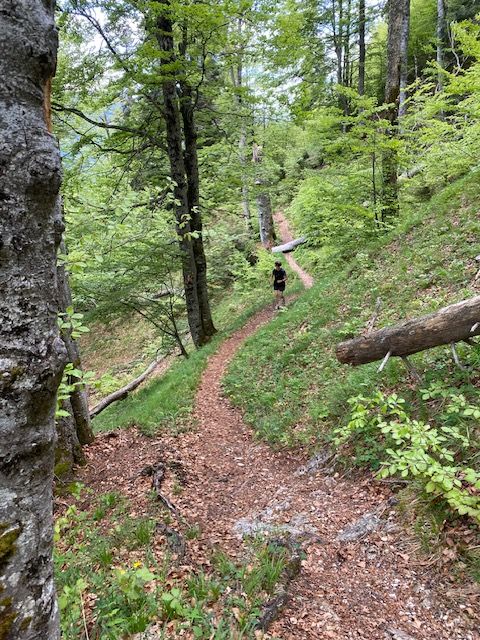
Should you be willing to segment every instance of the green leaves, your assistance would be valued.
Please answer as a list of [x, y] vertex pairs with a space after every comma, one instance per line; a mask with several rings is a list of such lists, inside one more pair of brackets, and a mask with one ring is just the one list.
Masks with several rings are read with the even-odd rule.
[[[399, 476], [406, 479], [411, 478], [422, 484], [425, 492], [439, 497], [446, 501], [453, 511], [461, 515], [467, 515], [480, 522], [480, 473], [473, 469], [455, 463], [455, 446], [467, 451], [470, 444], [469, 438], [461, 431], [459, 426], [440, 424], [439, 428], [418, 420], [412, 419], [403, 399], [394, 394], [387, 396], [378, 392], [371, 397], [358, 396], [349, 400], [352, 407], [349, 423], [335, 430], [334, 444], [339, 447], [344, 447], [355, 438], [361, 437], [369, 440], [381, 436], [385, 445], [382, 467], [378, 473], [379, 477]], [[422, 397], [428, 399], [442, 397], [450, 400], [444, 415], [465, 415], [465, 411], [460, 409], [466, 405], [465, 396], [452, 391], [446, 392], [441, 384], [435, 384], [421, 391]], [[478, 409], [473, 407], [466, 417], [472, 417]]]

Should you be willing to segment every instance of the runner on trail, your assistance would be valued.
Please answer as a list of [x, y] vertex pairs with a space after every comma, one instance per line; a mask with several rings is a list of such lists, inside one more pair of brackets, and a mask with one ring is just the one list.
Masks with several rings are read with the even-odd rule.
[[276, 304], [275, 309], [277, 310], [285, 306], [285, 298], [284, 293], [286, 285], [287, 277], [286, 271], [282, 267], [281, 262], [277, 261], [271, 275], [271, 281], [276, 297]]

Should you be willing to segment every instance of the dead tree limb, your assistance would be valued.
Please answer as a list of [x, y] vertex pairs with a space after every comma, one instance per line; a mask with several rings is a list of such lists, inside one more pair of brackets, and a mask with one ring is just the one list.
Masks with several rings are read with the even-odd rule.
[[379, 316], [382, 304], [382, 300], [379, 296], [376, 301], [374, 312], [371, 318], [367, 324], [366, 327], [366, 334], [370, 334], [374, 329], [374, 328]]
[[157, 367], [165, 358], [155, 359], [142, 374], [130, 382], [128, 384], [112, 393], [99, 402], [90, 412], [90, 417], [92, 418], [96, 416], [109, 406], [116, 401], [124, 399], [128, 396], [128, 394], [137, 388], [144, 380], [150, 376]]
[[305, 237], [301, 237], [301, 238], [293, 240], [287, 243], [271, 248], [272, 253], [287, 253], [291, 252], [298, 246], [307, 242], [307, 240]]
[[436, 312], [367, 334], [338, 344], [336, 350], [337, 359], [342, 363], [356, 366], [384, 359], [389, 352], [391, 356], [406, 356], [441, 345], [459, 342], [480, 334], [480, 296], [475, 297], [443, 308]]

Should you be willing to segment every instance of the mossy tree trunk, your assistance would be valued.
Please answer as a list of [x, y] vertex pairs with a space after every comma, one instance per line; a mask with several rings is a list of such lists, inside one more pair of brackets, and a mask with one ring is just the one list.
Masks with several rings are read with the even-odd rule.
[[15, 0], [2, 3], [0, 14], [0, 39], [2, 43], [0, 105], [0, 214], [1, 230], [0, 255], [0, 304], [1, 314], [0, 347], [0, 638], [20, 640], [55, 640], [59, 638], [58, 610], [53, 579], [52, 550], [53, 539], [52, 488], [55, 443], [55, 416], [56, 394], [66, 359], [65, 347], [58, 334], [56, 296], [56, 252], [55, 214], [61, 178], [60, 154], [56, 141], [49, 131], [49, 95], [51, 78], [55, 72], [58, 38], [54, 23], [54, 1], [48, 0]]

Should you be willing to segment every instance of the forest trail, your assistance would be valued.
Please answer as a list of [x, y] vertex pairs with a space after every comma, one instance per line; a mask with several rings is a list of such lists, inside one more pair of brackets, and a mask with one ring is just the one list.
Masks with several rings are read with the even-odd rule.
[[[286, 253], [284, 256], [290, 267], [299, 277], [307, 289], [312, 287], [314, 283], [313, 277], [304, 270], [300, 266], [293, 257], [292, 253]], [[292, 241], [293, 237], [290, 231], [288, 221], [280, 210], [279, 211], [274, 214], [274, 218], [282, 243], [286, 243]]]
[[[174, 504], [180, 516], [179, 525], [199, 526], [200, 532], [196, 540], [189, 541], [186, 563], [193, 567], [203, 564], [211, 549], [224, 549], [232, 556], [242, 558], [245, 553], [242, 535], [261, 534], [291, 538], [303, 547], [305, 554], [300, 573], [290, 586], [290, 601], [267, 635], [284, 640], [351, 639], [376, 640], [476, 640], [480, 638], [474, 602], [478, 594], [456, 588], [448, 572], [440, 573], [430, 560], [420, 555], [418, 542], [406, 534], [400, 522], [390, 485], [373, 482], [371, 476], [344, 477], [328, 468], [328, 454], [306, 461], [293, 452], [272, 450], [267, 444], [255, 441], [239, 410], [233, 407], [222, 392], [222, 380], [232, 359], [245, 340], [275, 316], [272, 308], [266, 308], [248, 321], [244, 327], [229, 337], [209, 360], [198, 390], [193, 415], [196, 427], [193, 431], [175, 436], [162, 434], [153, 439], [144, 437], [135, 429], [120, 433], [106, 450], [101, 438], [88, 448], [89, 465], [84, 479], [104, 491], [118, 487], [131, 498], [138, 516], [147, 502], [149, 479], [140, 477], [142, 469], [160, 461], [170, 467], [181, 467], [182, 491], [175, 491], [176, 475], [169, 472], [162, 490]], [[288, 225], [281, 214], [276, 215], [282, 234], [288, 233]], [[297, 264], [306, 287], [313, 283], [309, 275], [305, 281]]]

